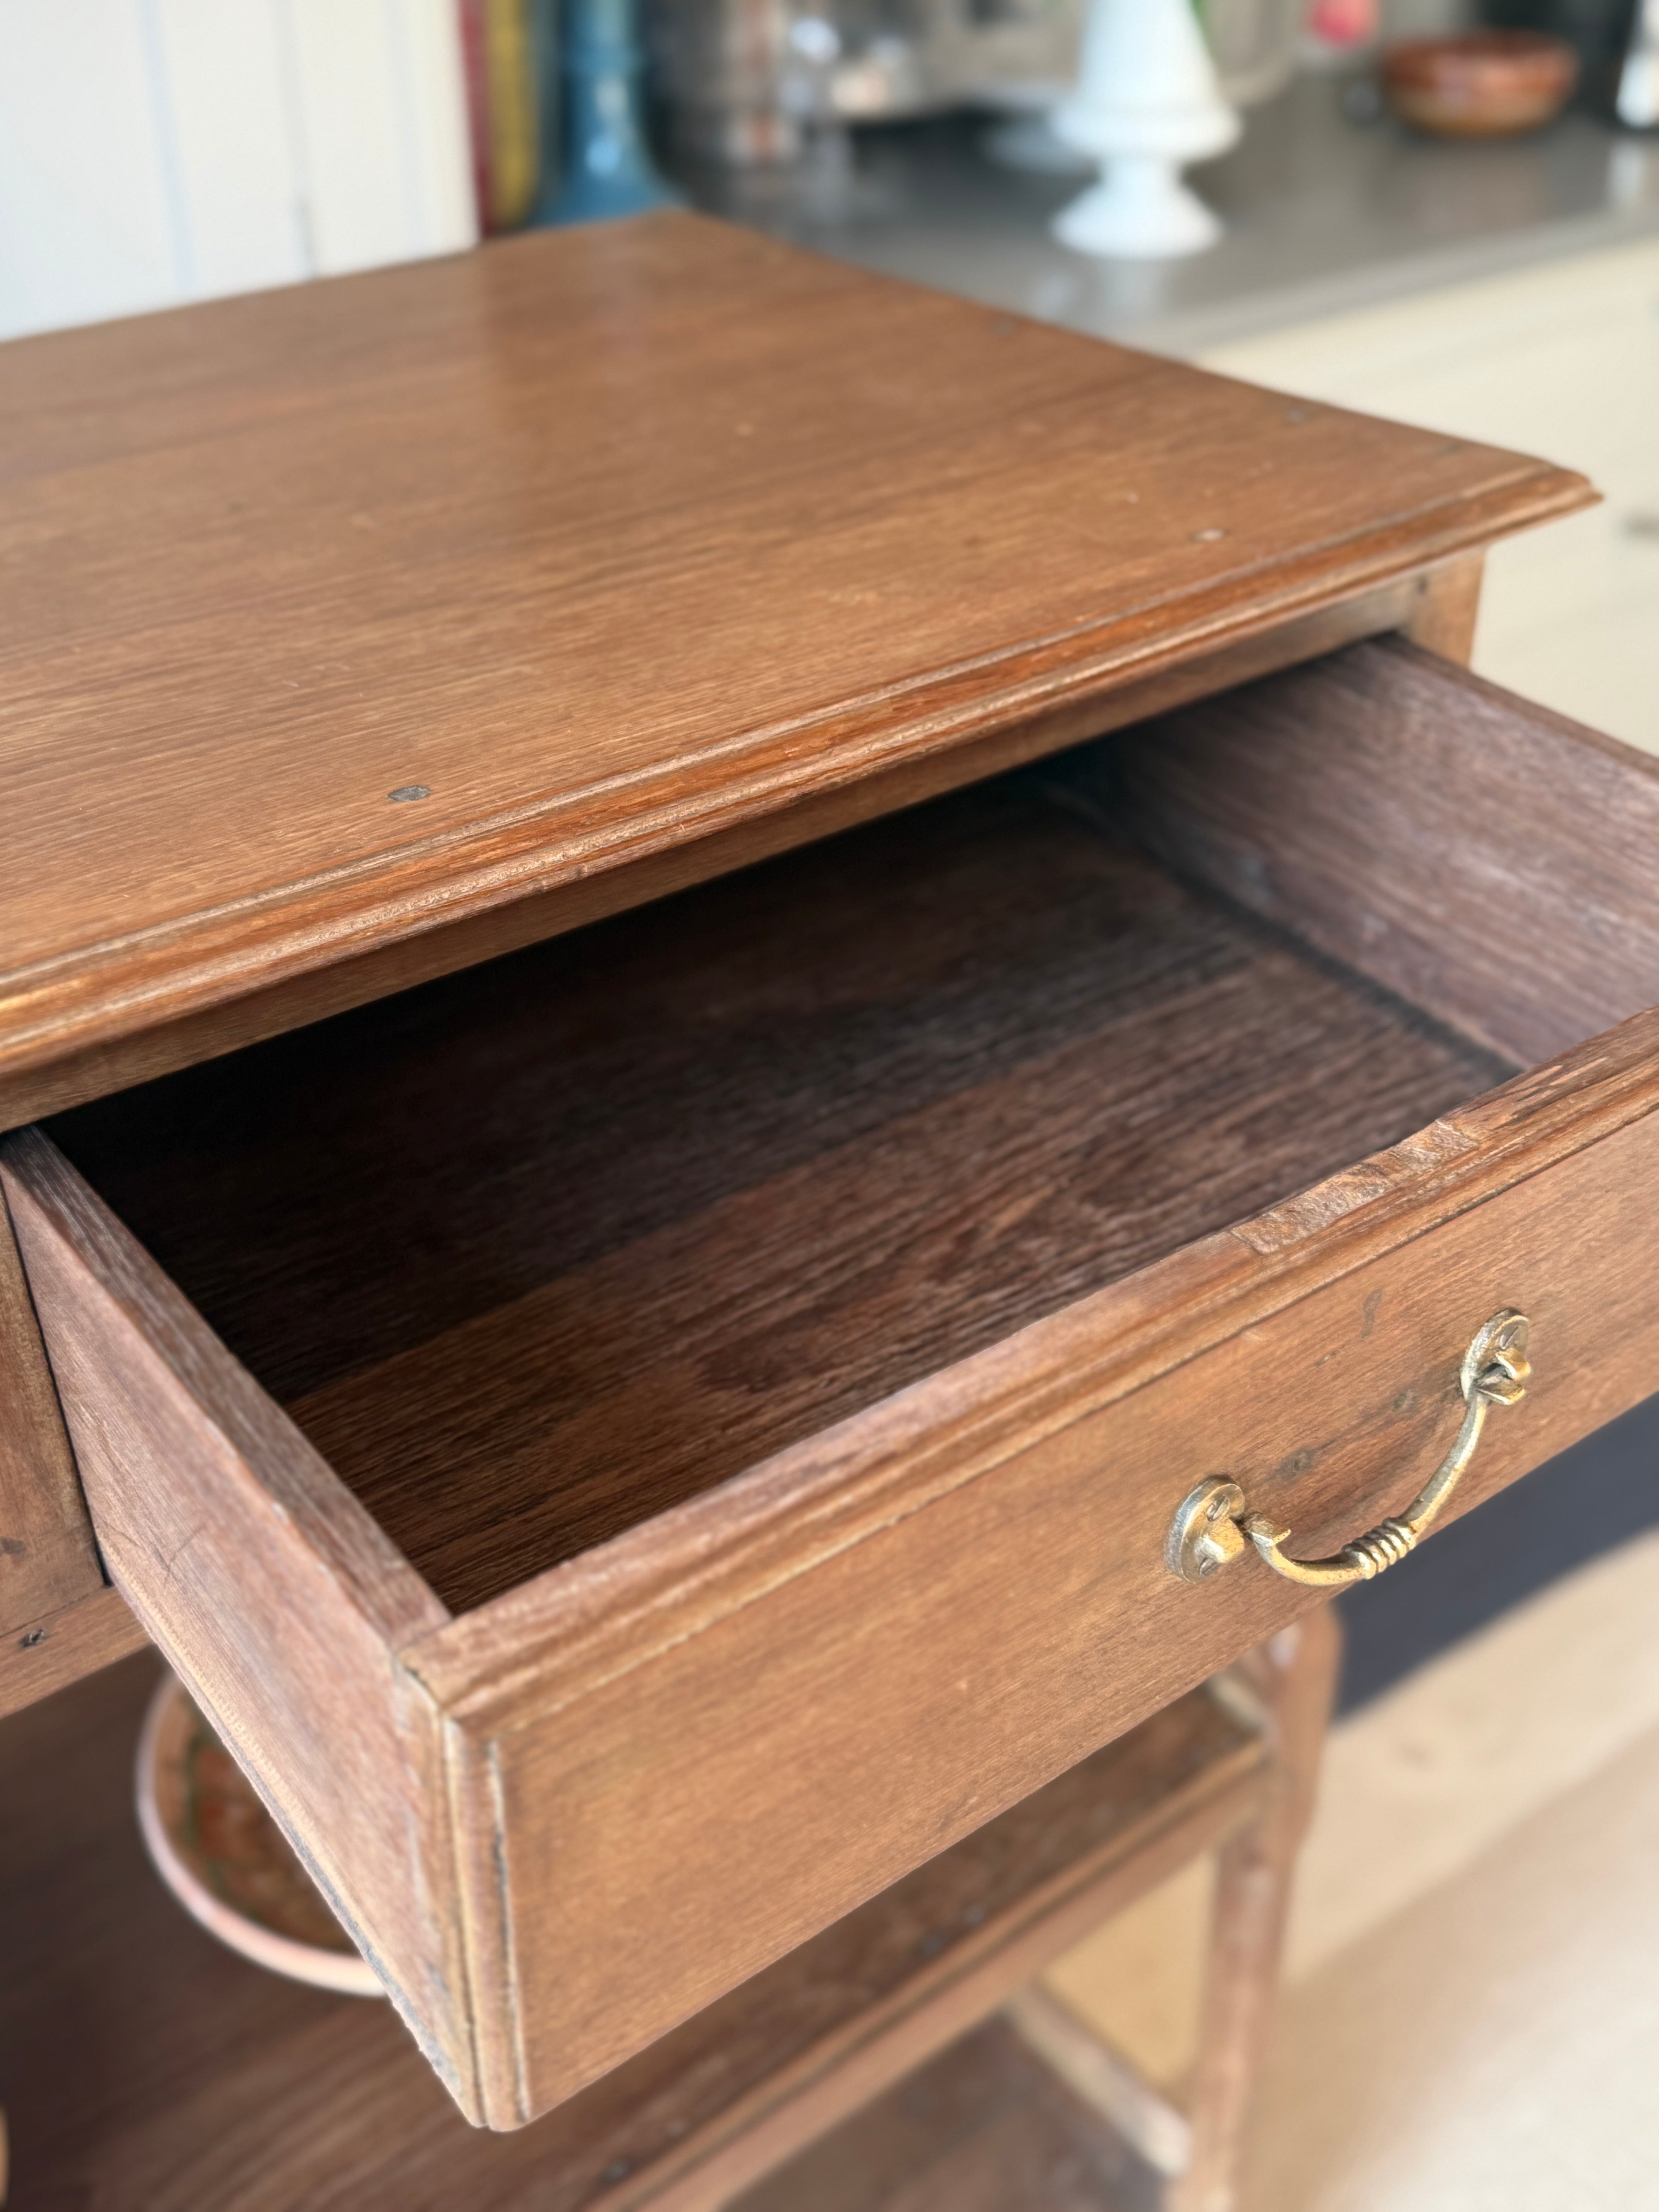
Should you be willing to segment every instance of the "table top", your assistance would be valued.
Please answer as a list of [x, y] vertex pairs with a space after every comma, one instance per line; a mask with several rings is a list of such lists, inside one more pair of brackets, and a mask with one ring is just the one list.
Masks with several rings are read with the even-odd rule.
[[[696, 216], [674, 213], [513, 240], [477, 254], [17, 342], [0, 349], [0, 1122], [133, 1078], [120, 1041], [665, 852], [1069, 701], [1077, 702], [1583, 502], [1583, 480], [1545, 464], [1299, 402], [888, 280]], [[82, 1069], [67, 1091], [15, 1079], [72, 1060]]]

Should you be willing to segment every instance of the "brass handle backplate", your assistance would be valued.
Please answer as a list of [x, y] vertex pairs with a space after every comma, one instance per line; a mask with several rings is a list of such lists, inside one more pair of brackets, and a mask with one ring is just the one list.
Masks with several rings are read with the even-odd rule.
[[1490, 1407], [1515, 1404], [1523, 1396], [1531, 1370], [1528, 1361], [1528, 1320], [1517, 1311], [1504, 1310], [1491, 1318], [1472, 1340], [1458, 1378], [1467, 1408], [1459, 1434], [1446, 1457], [1407, 1510], [1344, 1546], [1334, 1558], [1302, 1561], [1289, 1555], [1290, 1532], [1250, 1510], [1240, 1485], [1225, 1477], [1209, 1477], [1182, 1500], [1166, 1539], [1165, 1559], [1171, 1571], [1191, 1583], [1205, 1580], [1251, 1547], [1279, 1575], [1299, 1583], [1331, 1588], [1373, 1578], [1405, 1557], [1440, 1512], [1474, 1456]]

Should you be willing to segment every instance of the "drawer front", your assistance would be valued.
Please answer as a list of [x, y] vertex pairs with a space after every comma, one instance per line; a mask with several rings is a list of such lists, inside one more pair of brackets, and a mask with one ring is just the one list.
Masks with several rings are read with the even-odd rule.
[[[478, 1615], [405, 1654], [452, 1717], [459, 1856], [482, 2007], [517, 2020], [515, 2062], [495, 2071], [489, 2099], [498, 2114], [532, 2115], [1098, 1747], [1318, 1601], [1248, 1556], [1202, 1588], [1176, 1581], [1164, 1566], [1164, 1536], [1182, 1496], [1206, 1474], [1237, 1477], [1255, 1506], [1290, 1524], [1304, 1557], [1327, 1551], [1406, 1504], [1457, 1430], [1456, 1370], [1474, 1328], [1506, 1304], [1531, 1316], [1534, 1382], [1521, 1406], [1496, 1411], [1455, 1507], [1472, 1505], [1644, 1397], [1659, 1373], [1659, 1118], [1644, 1119], [1563, 1159], [1265, 1317], [1131, 1395], [1060, 1426], [753, 1596], [654, 1621], [643, 1606], [617, 1638], [535, 1658], [536, 1585], [507, 1602], [493, 1658], [467, 1686], [462, 1640], [489, 1636]], [[1110, 1328], [1109, 1293], [1091, 1326]]]
[[1659, 1372], [1659, 1015], [1644, 1015], [1241, 1228], [1197, 1243], [454, 1620], [312, 1446], [44, 1137], [0, 1144], [3, 1181], [99, 1541], [113, 1581], [239, 1754], [466, 2112], [500, 2127], [530, 2119], [1241, 1654], [1317, 1599], [1249, 1556], [1198, 1588], [1168, 1573], [1164, 1539], [1180, 1500], [1204, 1476], [1228, 1474], [1311, 1556], [1404, 1507], [1456, 1429], [1458, 1364], [1475, 1328], [1505, 1306], [1530, 1316], [1534, 1379], [1522, 1404], [1495, 1412], [1458, 1506], [1487, 1494], [1646, 1395]]

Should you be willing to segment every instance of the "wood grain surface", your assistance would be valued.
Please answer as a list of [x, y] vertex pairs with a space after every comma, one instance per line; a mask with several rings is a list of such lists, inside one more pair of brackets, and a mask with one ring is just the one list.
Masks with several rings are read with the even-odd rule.
[[57, 1611], [8, 1631], [0, 1644], [0, 1717], [19, 1711], [140, 1650], [149, 1640], [118, 1589], [101, 1582], [91, 1594]]
[[1200, 1591], [1170, 1577], [1162, 1553], [1178, 1501], [1202, 1475], [1227, 1473], [1313, 1557], [1332, 1551], [1413, 1496], [1455, 1432], [1457, 1363], [1480, 1321], [1510, 1304], [1533, 1316], [1535, 1379], [1523, 1406], [1494, 1426], [1455, 1502], [1462, 1511], [1651, 1393], [1659, 1365], [1659, 1118], [1650, 1115], [1415, 1234], [1398, 1219], [1392, 1249], [1276, 1310], [1257, 1274], [1254, 1319], [1206, 1350], [1216, 1287], [1169, 1284], [1167, 1371], [1137, 1390], [1112, 1386], [1159, 1333], [1138, 1297], [1110, 1291], [406, 1647], [404, 1657], [451, 1717], [464, 1880], [478, 1939], [473, 1983], [486, 2012], [510, 2002], [521, 2024], [522, 2112], [532, 2113], [635, 2048], [670, 2019], [712, 1997], [1307, 1609], [1308, 1595], [1249, 1559]]
[[567, 2139], [617, 2151], [620, 2116], [630, 2115], [623, 2142], [638, 2177], [617, 2188], [617, 2212], [720, 2212], [738, 2190], [790, 2157], [986, 2016], [1081, 1937], [1205, 1851], [1222, 1847], [1265, 1817], [1275, 1785], [1262, 1731], [1217, 1722], [1218, 1702], [1203, 1690], [1182, 1699], [782, 1960], [562, 2107]]
[[1445, 563], [1423, 575], [1419, 602], [1405, 622], [1390, 627], [1402, 630], [1413, 644], [1464, 667], [1472, 658], [1481, 598], [1486, 562], [1484, 553], [1466, 556]]
[[1160, 660], [1106, 694], [1063, 701], [940, 750], [906, 755], [849, 781], [825, 784], [779, 808], [645, 854], [623, 867], [590, 873], [411, 936], [392, 937], [349, 958], [258, 984], [246, 994], [172, 1013], [112, 1040], [68, 1045], [47, 1064], [0, 1073], [0, 1127], [40, 1117], [246, 1046], [580, 927], [1051, 754], [1069, 745], [1364, 638], [1399, 631], [1414, 636], [1420, 621], [1435, 622], [1443, 568], [1407, 574], [1245, 632], [1194, 654]]
[[1156, 1259], [1400, 1138], [1501, 1079], [1505, 1066], [1176, 885], [1127, 844], [1060, 803], [1038, 772], [944, 800], [497, 964], [60, 1118], [53, 1136], [455, 1611], [475, 1606]]
[[0, 864], [0, 1075], [13, 1121], [51, 1097], [22, 1079], [73, 1059], [82, 1091], [131, 1079], [125, 1045], [144, 1033], [678, 848], [924, 756], [951, 751], [1480, 548], [1495, 537], [1585, 503], [1583, 480], [1545, 464], [1281, 397], [873, 276], [692, 216], [670, 214], [508, 241], [483, 253], [15, 343], [0, 362], [3, 866]]
[[46, 1617], [94, 1595], [105, 1584], [87, 1508], [3, 1194], [0, 1194], [0, 1648], [10, 1646]]
[[1524, 1065], [1549, 1058], [1659, 1002], [1659, 760], [1531, 703], [1395, 639], [1364, 645], [1151, 723], [1089, 761], [1127, 782], [1136, 829], [1187, 875], [1201, 878]]
[[[965, 1844], [541, 2123], [507, 2138], [469, 2130], [386, 2008], [289, 1984], [240, 1960], [187, 1920], [144, 1859], [131, 1809], [131, 1754], [155, 1664], [141, 1659], [50, 1702], [0, 1729], [0, 2064], [14, 2118], [17, 2212], [83, 2202], [112, 2212], [353, 2212], [369, 2204], [427, 2212], [626, 2212], [635, 2205], [685, 2212], [707, 2187], [714, 2154], [736, 2175], [732, 2147], [770, 2111], [775, 2140], [746, 2180], [826, 2126], [824, 2094], [873, 2045], [889, 2054], [868, 2078], [878, 2088], [991, 2008], [1031, 1955], [1049, 1956], [1067, 1940], [1066, 1869], [1084, 1900], [1099, 1898], [1102, 1871], [1156, 1878], [1161, 1833], [1203, 1811], [1212, 1838], [1260, 1799], [1261, 1747], [1200, 1692]], [[1048, 1928], [1047, 1950], [994, 1965], [1011, 1935]], [[965, 2011], [948, 2008], [969, 1960], [993, 1975]], [[793, 2107], [793, 2137], [775, 2125]]]
[[266, 1798], [289, 1838], [464, 2109], [479, 2109], [464, 1961], [465, 1931], [455, 1917], [441, 1753], [434, 1717], [389, 1656], [398, 1642], [447, 1620], [444, 1608], [274, 1404], [236, 1364], [125, 1231], [31, 1131], [0, 1140], [0, 1173], [37, 1298], [95, 1524], [112, 1580]]
[[[452, 1620], [355, 1498], [44, 1137], [9, 1145], [13, 1212], [111, 1571], [243, 1749], [302, 1836], [362, 1819], [352, 1877], [420, 1970], [436, 2018], [475, 2033], [478, 2110], [509, 2127], [573, 2094], [1299, 1615], [1308, 1596], [1251, 1560], [1199, 1591], [1167, 1576], [1163, 1537], [1178, 1498], [1200, 1474], [1229, 1471], [1310, 1551], [1329, 1550], [1413, 1494], [1455, 1424], [1456, 1367], [1474, 1329], [1504, 1304], [1533, 1316], [1536, 1375], [1523, 1406], [1493, 1419], [1460, 1510], [1649, 1394], [1659, 1364], [1659, 1012], [1650, 1011], [1463, 1103], [1315, 1182], [1307, 1135], [1418, 1081], [1490, 1081], [1492, 1060], [1258, 921], [1185, 892], [1119, 841], [1097, 796], [1044, 770], [606, 927], [602, 988], [583, 997], [584, 938], [362, 1017], [369, 1114], [353, 1132], [348, 1054], [259, 1102], [211, 1069], [59, 1130], [122, 1200], [202, 1177], [197, 1227], [163, 1255], [249, 1353], [262, 1330], [298, 1410], [397, 1366], [408, 1392], [454, 1330], [482, 1346], [534, 1310], [549, 1250], [590, 1286], [636, 1245], [659, 1255], [638, 1279], [661, 1298], [749, 1451], [765, 1433], [764, 1394], [798, 1408], [798, 1436], [714, 1486], [639, 1495], [640, 1518]], [[763, 1254], [774, 1212], [793, 1225], [792, 1268], [810, 1282], [770, 1359], [731, 1254]], [[652, 1395], [647, 1369], [601, 1407], [657, 1483], [692, 1393]], [[429, 1400], [454, 1437], [512, 1431], [510, 1395], [482, 1354]], [[752, 1192], [759, 1229], [673, 1271], [659, 1256], [699, 1218], [738, 1218]], [[429, 1007], [481, 1016], [447, 1080], [421, 1088]], [[324, 1808], [315, 1745], [337, 1726], [355, 1759], [349, 1804]], [[319, 1331], [311, 1300], [348, 1246], [360, 1296]], [[1235, 1206], [1262, 1159], [1279, 1193], [1250, 1217], [1203, 1234], [1204, 1207]], [[394, 1807], [416, 1868], [376, 1862], [373, 1805]], [[283, 1151], [292, 1129], [328, 1164], [324, 1204]], [[836, 1418], [838, 1369], [859, 1363], [865, 1401]], [[984, 1300], [978, 1348], [941, 1317]], [[474, 1462], [474, 1513], [495, 1510], [488, 1455]], [[565, 1189], [537, 1150], [556, 1130]], [[530, 1329], [518, 1348], [532, 1369], [550, 1342]], [[458, 1129], [468, 1174], [445, 1189]], [[604, 1329], [632, 1323], [587, 1291]]]

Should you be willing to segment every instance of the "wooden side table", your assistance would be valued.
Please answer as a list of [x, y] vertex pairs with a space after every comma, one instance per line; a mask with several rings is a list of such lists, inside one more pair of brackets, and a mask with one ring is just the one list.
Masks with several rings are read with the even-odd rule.
[[[580, 2106], [1032, 1801], [1474, 1504], [1647, 1394], [1659, 1364], [1659, 767], [1462, 670], [1486, 546], [1593, 497], [1553, 465], [1262, 392], [867, 276], [696, 218], [672, 214], [1, 349], [0, 684], [0, 1175], [12, 1231], [0, 1316], [19, 1389], [0, 1427], [0, 1686], [21, 1700], [151, 1635], [273, 1809], [461, 2115], [505, 2134]], [[1224, 1971], [1204, 2114], [1233, 2110], [1254, 1970]], [[1223, 1884], [1242, 1954], [1267, 1955], [1275, 1881], [1266, 1843]]]

